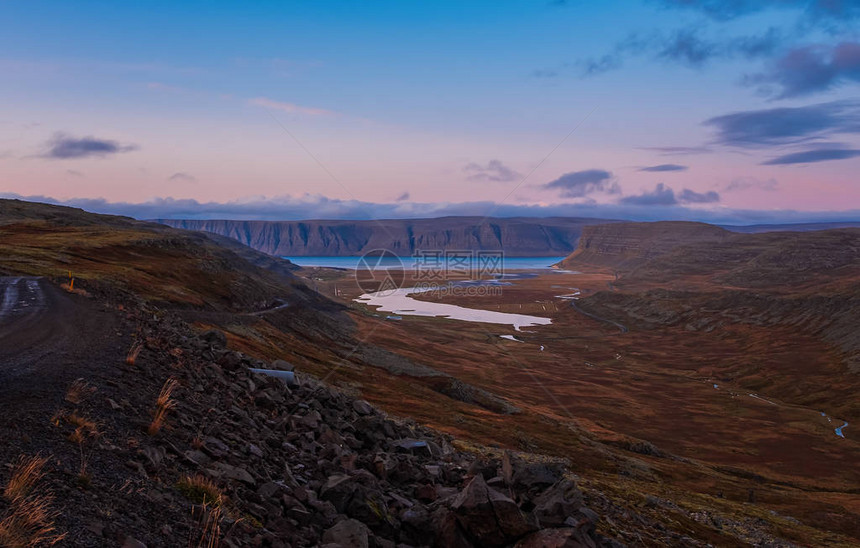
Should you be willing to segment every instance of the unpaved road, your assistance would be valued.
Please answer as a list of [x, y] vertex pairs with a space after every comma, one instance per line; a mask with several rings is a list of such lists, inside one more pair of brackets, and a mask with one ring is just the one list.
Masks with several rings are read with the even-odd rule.
[[77, 377], [86, 377], [88, 372], [96, 373], [109, 360], [114, 366], [128, 347], [127, 339], [118, 330], [117, 314], [102, 307], [83, 297], [68, 294], [40, 277], [0, 277], [0, 406], [13, 400], [27, 405], [38, 403], [26, 400], [39, 396], [56, 395]]

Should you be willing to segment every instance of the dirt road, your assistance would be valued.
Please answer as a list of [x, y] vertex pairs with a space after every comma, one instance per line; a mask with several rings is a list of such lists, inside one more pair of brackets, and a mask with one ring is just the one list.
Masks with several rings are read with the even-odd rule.
[[108, 311], [86, 298], [66, 293], [43, 278], [29, 277], [0, 277], [0, 407], [13, 400], [28, 407], [45, 402], [27, 401], [45, 396], [56, 397], [75, 378], [102, 371], [108, 360], [114, 366], [128, 347], [127, 339], [118, 330], [116, 313]]

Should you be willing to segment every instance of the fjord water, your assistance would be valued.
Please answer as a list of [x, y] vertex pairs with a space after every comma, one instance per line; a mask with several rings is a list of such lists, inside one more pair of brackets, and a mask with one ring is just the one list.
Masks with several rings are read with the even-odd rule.
[[[284, 258], [302, 267], [321, 267], [351, 269], [356, 269], [362, 257], [358, 256], [289, 256]], [[516, 270], [547, 269], [564, 259], [564, 257], [504, 257], [503, 262], [503, 271]], [[414, 269], [419, 258], [408, 256], [401, 257], [383, 256], [377, 266], [374, 261], [374, 268]], [[471, 266], [476, 266], [476, 262], [473, 257]]]

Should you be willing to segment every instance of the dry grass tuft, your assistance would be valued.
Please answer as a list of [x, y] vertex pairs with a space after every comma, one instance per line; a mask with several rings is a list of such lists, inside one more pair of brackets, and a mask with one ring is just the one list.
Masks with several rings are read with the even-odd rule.
[[127, 355], [126, 360], [127, 365], [134, 365], [138, 356], [143, 349], [143, 345], [141, 342], [137, 342], [131, 346]]
[[148, 429], [149, 435], [155, 435], [160, 431], [164, 424], [167, 412], [175, 405], [175, 401], [171, 399], [174, 390], [179, 386], [177, 379], [169, 378], [163, 386], [156, 401], [156, 406], [153, 419]]
[[216, 506], [221, 506], [223, 499], [223, 495], [220, 489], [209, 479], [201, 475], [185, 476], [178, 481], [177, 488], [182, 495], [192, 502], [199, 504]]
[[4, 499], [10, 502], [27, 497], [44, 474], [43, 469], [47, 461], [46, 458], [37, 456], [26, 458], [22, 457], [17, 464], [9, 481], [3, 492]]
[[65, 400], [73, 404], [79, 404], [93, 394], [97, 388], [90, 386], [84, 379], [79, 378], [71, 384], [65, 396]]
[[80, 435], [87, 436], [85, 435], [96, 436], [98, 433], [98, 427], [95, 422], [80, 415], [76, 411], [66, 415], [63, 418], [67, 423], [75, 427], [76, 429], [81, 431]]
[[43, 476], [43, 468], [48, 459], [40, 457], [21, 458], [14, 470], [12, 476], [4, 489], [3, 494], [9, 505], [5, 514], [0, 523], [0, 546], [8, 548], [32, 548], [38, 546], [51, 546], [63, 539], [65, 535], [57, 532], [53, 522], [58, 514], [50, 509], [53, 499], [49, 494], [35, 492], [36, 485]]
[[218, 548], [221, 543], [221, 532], [222, 508], [219, 500], [219, 504], [211, 507], [205, 504], [201, 506], [197, 506], [192, 509], [192, 515], [194, 518], [194, 522], [188, 544], [189, 548]]

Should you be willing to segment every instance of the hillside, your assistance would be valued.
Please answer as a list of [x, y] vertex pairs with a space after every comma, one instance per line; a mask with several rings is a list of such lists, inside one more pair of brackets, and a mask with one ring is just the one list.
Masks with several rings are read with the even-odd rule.
[[[579, 301], [578, 306], [594, 315], [642, 329], [682, 328], [689, 332], [719, 333], [731, 326], [749, 326], [757, 329], [788, 328], [825, 341], [837, 350], [840, 360], [834, 371], [848, 373], [840, 381], [843, 386], [860, 386], [860, 340], [854, 327], [860, 319], [860, 229], [851, 228], [804, 232], [775, 232], [755, 234], [732, 234], [707, 225], [660, 223], [646, 224], [632, 223], [592, 227], [586, 231], [578, 249], [560, 264], [571, 269], [601, 267], [611, 268], [618, 276], [608, 291], [600, 291]], [[789, 378], [776, 371], [762, 379], [760, 386], [780, 386], [806, 403], [837, 403], [846, 416], [860, 416], [860, 403], [851, 398], [834, 398], [827, 396], [829, 389], [803, 376]], [[745, 374], [759, 376], [747, 369]]]
[[209, 232], [232, 238], [259, 251], [276, 256], [356, 256], [377, 249], [386, 249], [402, 256], [412, 255], [416, 250], [504, 250], [508, 256], [562, 256], [572, 252], [584, 226], [613, 221], [583, 218], [506, 218], [446, 217], [432, 219], [405, 219], [362, 221], [242, 221], [220, 220], [174, 220], [164, 219], [157, 221], [172, 227]]
[[679, 245], [700, 245], [706, 243], [723, 241], [732, 235], [729, 231], [715, 226], [701, 223], [667, 221], [650, 223], [622, 223], [590, 226], [584, 228], [576, 250], [557, 265], [561, 268], [572, 269], [579, 265], [596, 265], [628, 270], [651, 259], [670, 252]]
[[[548, 337], [548, 349], [503, 339], [481, 326], [431, 318], [393, 322], [351, 303], [349, 273], [334, 272], [340, 304], [309, 290], [290, 264], [217, 237], [66, 208], [2, 200], [0, 210], [0, 396], [5, 413], [0, 423], [0, 486], [26, 484], [28, 496], [51, 510], [26, 519], [24, 499], [0, 495], [0, 546], [11, 526], [49, 526], [71, 546], [200, 546], [219, 536], [223, 546], [498, 546], [620, 546], [619, 541], [643, 546], [771, 545], [839, 543], [847, 546], [860, 532], [854, 508], [840, 513], [838, 504], [855, 502], [835, 479], [801, 476], [787, 489], [781, 476], [757, 476], [757, 469], [724, 467], [701, 455], [681, 458], [674, 427], [658, 447], [650, 443], [652, 432], [612, 432], [606, 424], [631, 410], [615, 397], [642, 385], [655, 360], [650, 356], [633, 376], [620, 369], [623, 390], [616, 392], [605, 382], [571, 382], [570, 375], [615, 375], [613, 367], [633, 367], [638, 352], [622, 348], [624, 362], [603, 353], [628, 339], [611, 340], [618, 332], [565, 306], [544, 333], [517, 333], [517, 337]], [[651, 386], [646, 400], [656, 407], [631, 418], [651, 422], [657, 405], [675, 406], [672, 398], [654, 398]], [[544, 390], [562, 390], [576, 415], [556, 409]], [[529, 289], [509, 307], [541, 306]], [[547, 295], [557, 295], [557, 276], [577, 277], [569, 274], [546, 274]], [[295, 374], [288, 384], [250, 368]], [[844, 392], [833, 391], [836, 406], [846, 406]], [[515, 298], [514, 286], [506, 286], [505, 300]], [[577, 367], [583, 358], [601, 367]], [[751, 504], [751, 488], [764, 502]], [[610, 275], [594, 278], [602, 289]]]
[[[5, 410], [0, 425], [0, 545], [14, 547], [50, 545], [87, 546], [392, 546], [396, 545], [539, 546], [550, 540], [585, 546], [619, 546], [596, 531], [599, 516], [584, 505], [583, 496], [562, 461], [508, 452], [486, 454], [458, 449], [453, 439], [406, 420], [392, 418], [367, 402], [315, 379], [308, 370], [391, 368], [406, 378], [403, 389], [420, 381], [421, 375], [458, 397], [489, 407], [500, 399], [425, 368], [410, 369], [410, 361], [352, 338], [352, 322], [339, 306], [311, 291], [275, 258], [252, 264], [255, 252], [220, 246], [206, 236], [123, 218], [94, 215], [68, 208], [0, 200], [0, 402]], [[301, 365], [296, 379], [286, 382], [253, 369], [286, 372], [294, 369], [284, 358]], [[227, 345], [258, 345], [278, 359], [261, 359]], [[233, 333], [205, 328], [209, 323], [224, 323]]]

